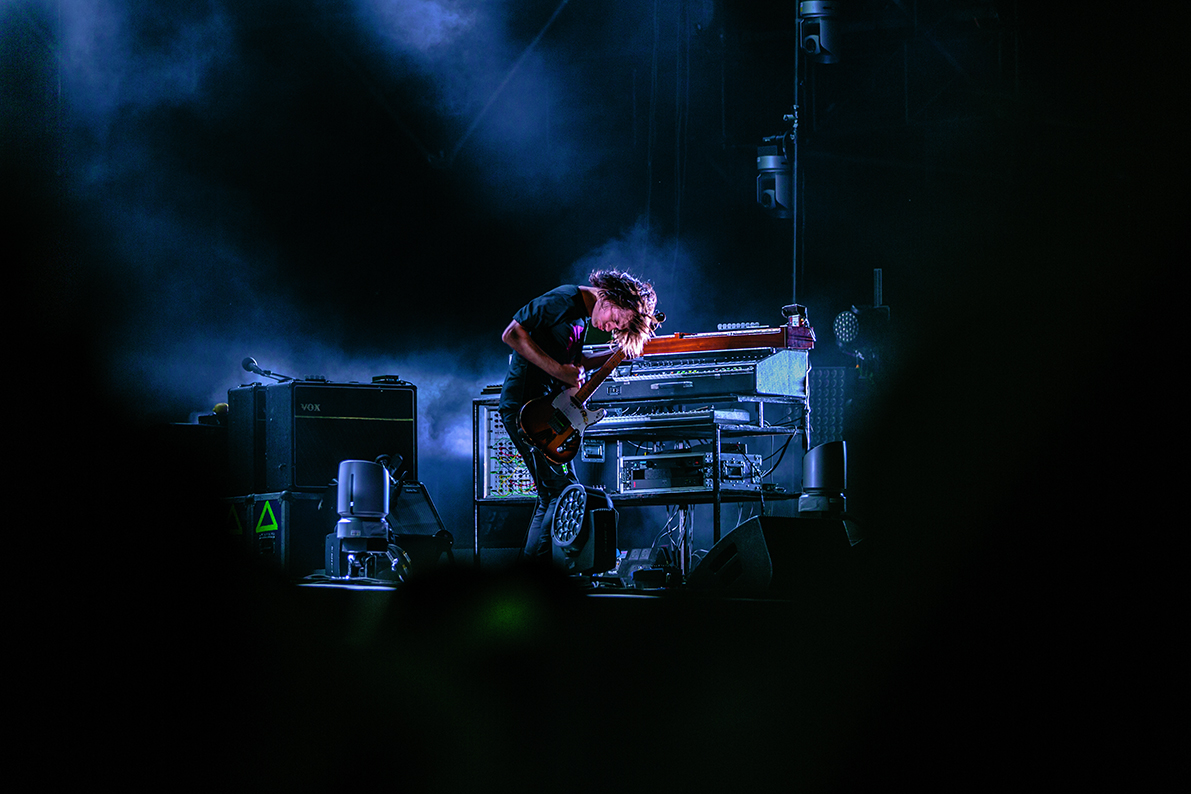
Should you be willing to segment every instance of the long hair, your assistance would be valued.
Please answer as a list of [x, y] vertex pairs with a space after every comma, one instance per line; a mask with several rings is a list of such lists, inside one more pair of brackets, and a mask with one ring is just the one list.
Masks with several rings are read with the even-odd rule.
[[590, 274], [589, 283], [598, 290], [603, 297], [615, 305], [631, 313], [628, 328], [612, 332], [613, 340], [624, 350], [627, 358], [634, 358], [640, 355], [645, 344], [652, 336], [658, 324], [655, 318], [657, 299], [654, 287], [649, 283], [624, 272], [615, 270], [598, 270]]

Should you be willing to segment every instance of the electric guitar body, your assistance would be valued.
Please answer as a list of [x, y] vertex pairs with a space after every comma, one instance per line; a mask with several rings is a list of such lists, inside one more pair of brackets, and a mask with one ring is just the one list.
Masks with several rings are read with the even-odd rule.
[[578, 452], [582, 436], [586, 429], [604, 417], [604, 409], [589, 410], [584, 403], [595, 389], [625, 357], [619, 349], [582, 386], [532, 400], [524, 405], [519, 415], [519, 422], [530, 442], [552, 462], [562, 464], [571, 461]]
[[577, 453], [583, 432], [591, 425], [601, 420], [606, 412], [602, 409], [590, 411], [575, 397], [580, 389], [572, 388], [555, 395], [532, 400], [523, 407], [519, 417], [520, 424], [531, 442], [550, 460], [556, 463], [568, 463]]

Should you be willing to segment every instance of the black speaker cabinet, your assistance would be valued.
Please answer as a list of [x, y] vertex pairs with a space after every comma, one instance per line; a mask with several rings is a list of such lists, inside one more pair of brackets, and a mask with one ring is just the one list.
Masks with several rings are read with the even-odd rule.
[[686, 583], [693, 589], [743, 596], [790, 596], [802, 585], [838, 575], [841, 580], [856, 556], [842, 520], [777, 517], [752, 517], [733, 529], [709, 550], [687, 577]]
[[269, 385], [255, 384], [229, 390], [228, 443], [232, 493], [255, 493], [323, 490], [337, 475], [339, 462], [350, 459], [373, 461], [382, 454], [403, 459], [396, 476], [417, 480], [416, 386], [406, 383], [343, 384], [312, 381], [294, 381]]

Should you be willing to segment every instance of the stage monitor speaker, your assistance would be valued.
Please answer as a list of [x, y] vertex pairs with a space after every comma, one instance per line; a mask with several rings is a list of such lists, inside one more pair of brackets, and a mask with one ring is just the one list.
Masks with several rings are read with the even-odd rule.
[[453, 536], [446, 528], [424, 484], [417, 482], [403, 482], [392, 492], [389, 521], [393, 530], [395, 543], [409, 554], [413, 570], [418, 571], [435, 565], [443, 561], [453, 562]]
[[733, 529], [709, 550], [687, 577], [686, 583], [691, 589], [743, 596], [790, 596], [802, 583], [820, 578], [849, 564], [851, 545], [843, 520], [796, 518], [766, 516], [751, 518]]
[[768, 593], [773, 577], [773, 566], [759, 518], [754, 517], [733, 529], [709, 550], [687, 577], [687, 584], [693, 589], [714, 590], [728, 594], [755, 595]]
[[389, 513], [390, 523], [397, 534], [426, 535], [433, 535], [446, 528], [424, 484], [419, 482], [407, 482], [402, 483], [394, 489], [391, 495], [392, 502]]
[[268, 385], [257, 384], [229, 390], [228, 442], [233, 493], [257, 493], [323, 490], [335, 477], [342, 460], [374, 460], [385, 454], [402, 461], [394, 476], [416, 481], [417, 475], [416, 387], [409, 383], [343, 384], [314, 381], [295, 381]]

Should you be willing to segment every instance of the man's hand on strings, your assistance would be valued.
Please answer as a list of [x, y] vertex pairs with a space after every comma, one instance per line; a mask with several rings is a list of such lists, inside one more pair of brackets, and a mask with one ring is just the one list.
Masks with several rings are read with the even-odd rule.
[[565, 384], [569, 387], [580, 387], [586, 379], [586, 372], [583, 367], [569, 364], [559, 364], [559, 373], [555, 376], [559, 381]]

